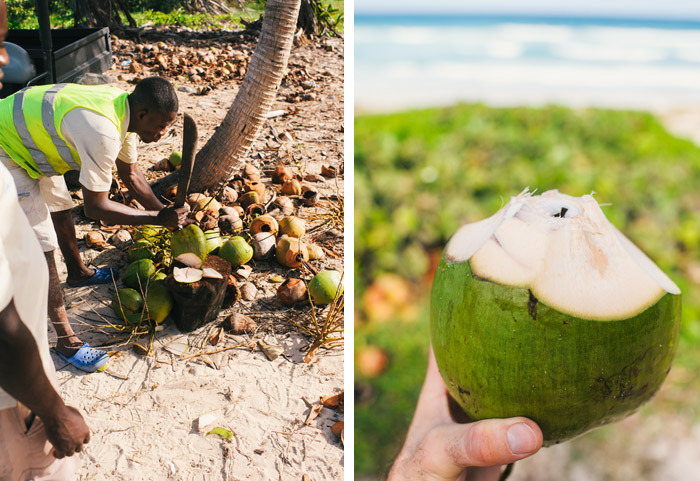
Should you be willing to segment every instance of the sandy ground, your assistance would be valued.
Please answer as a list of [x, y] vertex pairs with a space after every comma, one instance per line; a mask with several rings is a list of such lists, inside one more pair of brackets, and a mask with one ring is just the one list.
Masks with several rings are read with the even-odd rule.
[[[285, 308], [275, 299], [276, 284], [269, 275], [287, 273], [273, 262], [258, 263], [250, 280], [259, 290], [254, 300], [241, 301], [219, 315], [219, 321], [232, 312], [243, 312], [258, 321], [259, 329], [253, 334], [241, 336], [226, 334], [214, 347], [207, 342], [218, 321], [187, 334], [180, 333], [168, 319], [154, 341], [152, 355], [144, 356], [133, 351], [131, 346], [116, 344], [104, 325], [115, 320], [109, 305], [116, 286], [109, 285], [64, 289], [70, 322], [83, 340], [113, 352], [105, 372], [85, 374], [53, 355], [64, 400], [83, 411], [93, 437], [80, 457], [83, 465], [78, 480], [276, 480], [301, 479], [305, 473], [314, 481], [342, 479], [345, 468], [344, 449], [341, 439], [331, 432], [331, 426], [345, 417], [342, 410], [323, 407], [316, 418], [308, 420], [309, 414], [320, 406], [320, 397], [343, 391], [344, 348], [322, 349], [310, 364], [302, 362], [310, 341], [288, 322], [291, 317], [299, 321], [308, 311]], [[318, 173], [322, 164], [343, 168], [343, 44], [341, 38], [293, 48], [289, 71], [293, 74], [284, 82], [274, 109], [288, 110], [288, 114], [268, 120], [246, 161], [266, 170], [281, 162], [299, 172]], [[195, 95], [196, 88], [176, 83], [182, 112], [189, 112], [199, 124], [200, 149], [226, 113], [240, 85], [239, 80], [219, 85], [206, 96]], [[146, 169], [181, 146], [182, 122], [179, 118], [171, 132], [160, 143], [139, 146], [139, 157], [150, 181], [159, 175]], [[123, 270], [127, 263], [123, 249], [91, 250], [80, 240], [79, 246], [87, 265], [109, 265]], [[342, 270], [343, 232], [331, 229], [315, 241], [339, 255], [315, 262], [317, 267]], [[295, 71], [316, 82], [314, 97], [304, 102], [290, 103], [283, 99], [301, 90]], [[117, 57], [114, 68], [106, 73], [116, 85], [130, 91], [132, 75], [118, 65], [124, 57]], [[79, 239], [98, 225], [84, 217], [77, 198], [75, 216]], [[337, 183], [329, 180], [317, 185], [322, 195], [342, 194], [342, 176]], [[282, 355], [271, 361], [261, 350], [257, 341], [282, 346]], [[220, 426], [233, 433], [230, 440], [208, 432]], [[286, 132], [295, 141], [285, 144], [276, 137]], [[199, 423], [201, 415], [211, 415], [211, 422]], [[66, 274], [58, 253], [62, 279]], [[55, 343], [55, 335], [50, 328], [50, 344]]]

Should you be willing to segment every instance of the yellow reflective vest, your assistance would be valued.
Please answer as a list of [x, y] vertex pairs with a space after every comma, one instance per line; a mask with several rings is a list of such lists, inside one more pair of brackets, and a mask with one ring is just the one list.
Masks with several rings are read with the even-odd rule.
[[67, 143], [61, 131], [61, 123], [65, 115], [75, 108], [86, 108], [103, 115], [113, 122], [123, 137], [124, 120], [128, 93], [116, 88], [107, 86], [90, 86], [66, 83], [61, 84], [36, 86], [24, 89], [0, 101], [0, 145], [13, 160], [27, 171], [30, 177], [61, 175], [70, 170], [79, 170], [81, 163], [78, 153]]

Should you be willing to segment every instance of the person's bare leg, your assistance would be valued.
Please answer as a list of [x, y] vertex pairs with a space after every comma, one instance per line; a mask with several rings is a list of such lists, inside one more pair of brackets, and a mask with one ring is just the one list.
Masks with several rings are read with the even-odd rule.
[[84, 281], [91, 277], [96, 273], [95, 269], [86, 267], [84, 263], [78, 249], [75, 227], [72, 215], [70, 210], [63, 210], [65, 211], [52, 212], [51, 217], [57, 236], [59, 247], [64, 258], [67, 269], [67, 277], [66, 281], [68, 285], [74, 285]]
[[77, 337], [69, 323], [64, 301], [60, 285], [59, 277], [55, 262], [54, 254], [54, 250], [44, 252], [49, 272], [49, 287], [48, 314], [50, 319], [57, 334], [57, 341], [56, 350], [60, 353], [68, 357], [72, 357], [83, 344], [81, 340]]

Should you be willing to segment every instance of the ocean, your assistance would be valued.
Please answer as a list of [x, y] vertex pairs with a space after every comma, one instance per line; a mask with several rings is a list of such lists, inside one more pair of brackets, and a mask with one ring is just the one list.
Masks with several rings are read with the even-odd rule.
[[453, 104], [457, 102], [481, 102], [493, 105], [538, 105], [554, 103], [576, 106], [593, 106], [655, 110], [700, 108], [700, 21], [642, 19], [484, 16], [408, 16], [356, 15], [354, 33], [354, 102], [357, 111], [380, 111]]

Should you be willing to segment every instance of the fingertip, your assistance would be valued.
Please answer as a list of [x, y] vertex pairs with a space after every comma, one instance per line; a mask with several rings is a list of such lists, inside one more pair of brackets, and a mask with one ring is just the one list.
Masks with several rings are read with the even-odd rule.
[[541, 431], [535, 423], [529, 420], [524, 419], [509, 426], [506, 432], [506, 440], [508, 447], [513, 455], [518, 456], [523, 456], [532, 455], [540, 449], [543, 440]]

